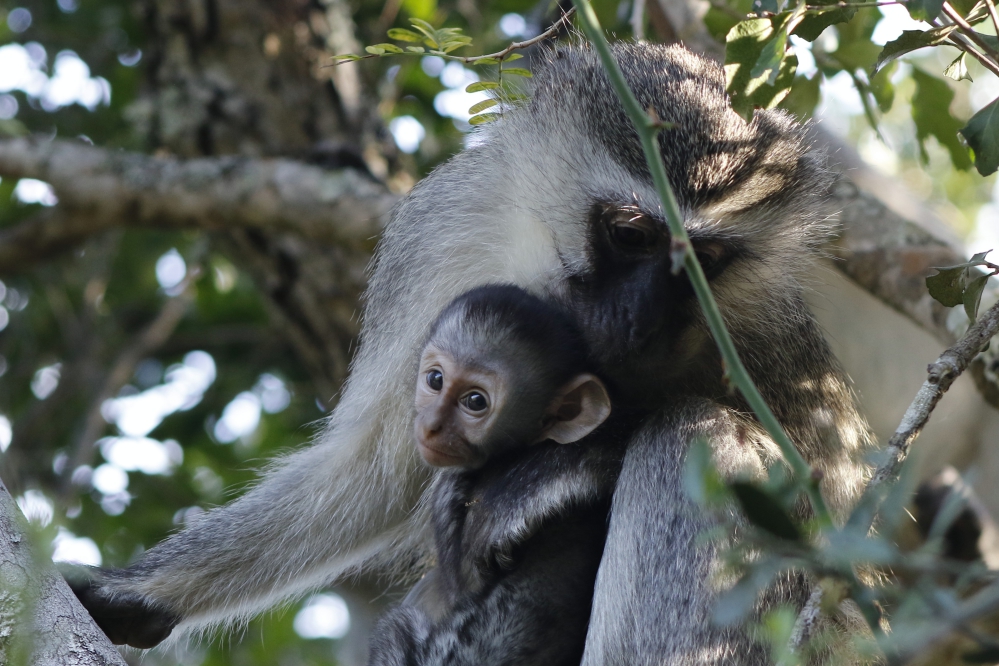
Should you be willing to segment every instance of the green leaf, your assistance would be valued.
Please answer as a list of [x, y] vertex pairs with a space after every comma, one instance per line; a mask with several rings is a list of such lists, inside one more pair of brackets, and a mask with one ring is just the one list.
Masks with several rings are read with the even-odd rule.
[[948, 77], [956, 81], [965, 80], [973, 81], [968, 71], [965, 52], [961, 52], [959, 56], [944, 70], [943, 74]]
[[424, 34], [430, 37], [435, 37], [437, 30], [428, 22], [418, 18], [411, 18], [410, 23]]
[[967, 281], [966, 276], [967, 269], [964, 265], [947, 268], [937, 268], [938, 274], [925, 278], [926, 285], [931, 296], [946, 307], [953, 307], [964, 303], [964, 293]]
[[480, 81], [469, 84], [465, 89], [465, 92], [470, 93], [479, 92], [487, 90], [495, 89], [499, 87], [499, 83], [491, 81]]
[[494, 106], [498, 103], [496, 99], [489, 99], [481, 101], [475, 104], [469, 108], [468, 113], [474, 115]]
[[753, 524], [780, 538], [795, 541], [800, 541], [802, 536], [798, 528], [784, 509], [774, 498], [753, 484], [746, 482], [732, 482], [731, 488], [748, 520]]
[[929, 22], [937, 18], [941, 11], [944, 0], [909, 0], [905, 6], [913, 19]]
[[986, 256], [992, 251], [991, 249], [986, 251], [974, 254], [970, 260], [968, 261], [966, 265], [971, 266], [985, 265], [987, 263]]
[[773, 86], [780, 71], [780, 66], [785, 56], [788, 33], [782, 29], [764, 46], [758, 59], [750, 73], [753, 79], [763, 77], [769, 86]]
[[415, 53], [424, 53], [425, 51], [424, 47], [418, 46], [407, 46], [406, 49], [407, 51]]
[[456, 43], [450, 42], [443, 45], [443, 51], [446, 53], [450, 53], [458, 49], [468, 46], [468, 43]]
[[892, 81], [892, 77], [899, 66], [897, 59], [884, 67], [870, 79], [869, 89], [877, 103], [879, 108], [882, 113], [887, 113], [891, 109], [895, 97], [896, 87]]
[[480, 58], [469, 63], [474, 66], [495, 65], [499, 64], [501, 62], [495, 58]]
[[780, 72], [780, 66], [786, 55], [788, 34], [800, 21], [806, 5], [802, 2], [796, 8], [780, 25], [776, 30], [773, 38], [769, 40], [763, 48], [750, 74], [753, 79], [764, 77], [768, 86], [773, 86]]
[[396, 45], [389, 43], [381, 43], [372, 46], [375, 48], [381, 49], [383, 53], [388, 53], [399, 54], [404, 52], [403, 49]]
[[518, 53], [510, 53], [504, 58], [504, 62], [511, 62], [523, 58], [523, 55]]
[[[856, 13], [858, 9], [852, 8], [836, 8], [816, 14], [804, 16], [800, 24], [790, 32], [795, 35], [808, 41], [814, 41], [825, 29], [831, 25], [843, 23], [850, 21]], [[817, 2], [809, 2], [808, 5], [837, 5], [839, 0], [821, 0]]]
[[379, 46], [372, 45], [365, 47], [365, 51], [370, 54], [375, 55], [384, 55], [387, 51]]
[[419, 43], [423, 41], [423, 36], [410, 30], [403, 28], [393, 28], [387, 31], [387, 36], [392, 39], [405, 42]]
[[729, 32], [726, 38], [725, 68], [727, 83], [727, 90], [731, 97], [733, 109], [748, 121], [752, 116], [755, 107], [770, 108], [775, 106], [789, 93], [797, 63], [796, 56], [785, 54], [773, 84], [768, 84], [770, 72], [760, 76], [753, 76], [752, 72], [767, 45], [782, 27], [789, 16], [785, 15], [767, 19], [750, 19], [736, 24]]
[[963, 298], [964, 309], [970, 321], [974, 322], [976, 320], [984, 288], [990, 276], [991, 275], [980, 275], [969, 282], [965, 290]]
[[439, 48], [440, 44], [437, 33], [431, 24], [421, 19], [411, 17], [410, 22], [417, 30], [425, 35], [424, 43], [431, 48]]
[[[992, 173], [999, 164], [999, 148], [994, 139], [995, 132], [989, 129], [988, 113], [978, 121], [973, 117], [962, 131], [960, 121], [951, 116], [949, 109], [954, 93], [946, 82], [913, 66], [912, 76], [916, 86], [911, 104], [912, 116], [915, 123], [921, 157], [924, 163], [929, 162], [924, 142], [931, 136], [935, 137], [948, 151], [955, 168], [964, 170], [970, 168], [971, 160], [967, 149], [957, 136], [959, 130], [974, 149], [976, 143], [983, 148], [982, 156], [993, 160], [991, 170], [986, 172], [979, 168], [982, 174]], [[994, 104], [975, 115], [980, 116]], [[988, 143], [990, 136], [993, 140], [990, 147]]]
[[359, 60], [363, 58], [363, 56], [352, 54], [343, 54], [339, 55], [333, 56], [333, 60], [335, 63], [340, 62], [350, 62]]
[[501, 117], [499, 113], [485, 113], [473, 116], [468, 120], [469, 124], [474, 126], [493, 122], [497, 120]]
[[504, 68], [500, 71], [504, 74], [507, 74], [529, 78], [533, 76], [532, 71], [522, 68]]
[[959, 130], [973, 152], [975, 166], [979, 173], [984, 176], [992, 174], [999, 169], [999, 98], [982, 109], [969, 120], [967, 126]]
[[803, 76], [795, 76], [790, 92], [780, 103], [780, 107], [794, 114], [798, 119], [803, 121], [811, 117], [820, 100], [820, 86], [822, 77], [819, 73], [809, 79]]
[[718, 42], [724, 42], [727, 34], [741, 19], [737, 17], [740, 13], [744, 18], [746, 12], [729, 12], [710, 4], [703, 18], [703, 21], [710, 35]]
[[877, 58], [872, 74], [876, 74], [884, 65], [903, 55], [922, 48], [933, 46], [944, 42], [947, 38], [958, 26], [951, 25], [925, 30], [904, 30], [900, 37], [885, 44]]

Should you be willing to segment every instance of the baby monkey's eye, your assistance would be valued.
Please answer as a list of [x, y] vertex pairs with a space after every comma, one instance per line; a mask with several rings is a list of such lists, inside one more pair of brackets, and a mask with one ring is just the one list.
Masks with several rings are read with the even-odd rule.
[[488, 406], [488, 402], [485, 396], [477, 392], [472, 392], [461, 398], [461, 402], [469, 411], [477, 412], [485, 410]]
[[440, 370], [434, 369], [428, 372], [426, 376], [427, 385], [434, 391], [440, 391], [443, 386], [443, 374]]

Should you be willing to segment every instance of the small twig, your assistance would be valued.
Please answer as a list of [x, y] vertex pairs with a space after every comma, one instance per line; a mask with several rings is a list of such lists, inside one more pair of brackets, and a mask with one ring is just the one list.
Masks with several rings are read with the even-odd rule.
[[962, 33], [969, 39], [985, 54], [995, 63], [999, 60], [999, 54], [993, 49], [987, 43], [947, 1], [943, 5], [943, 11], [946, 16], [957, 25]]
[[865, 491], [865, 495], [875, 492], [888, 481], [895, 479], [912, 443], [921, 432], [937, 403], [958, 376], [963, 373], [978, 354], [999, 331], [999, 302], [987, 310], [969, 329], [964, 337], [942, 353], [936, 361], [928, 366], [928, 376], [907, 410], [899, 426], [889, 441], [886, 452], [886, 457], [877, 468]]
[[[875, 2], [841, 2], [825, 5], [806, 5], [804, 9], [804, 13], [813, 14], [818, 14], [841, 9], [854, 8], [879, 7], [883, 6], [898, 5], [904, 6], [907, 5], [907, 0], [886, 0]], [[739, 14], [740, 17], [747, 18], [768, 18], [778, 16], [779, 12], [763, 11], [746, 15]]]
[[[959, 33], [951, 33], [948, 38], [952, 45], [975, 58], [987, 69], [997, 76], [999, 76], [999, 65], [980, 52], [964, 37]], [[931, 23], [935, 27], [944, 27], [955, 24], [951, 22], [946, 22], [938, 18]]]
[[999, 34], [999, 12], [998, 14], [993, 0], [984, 0], [987, 8], [994, 27], [995, 27], [997, 34]]
[[[999, 76], [999, 65], [988, 59], [988, 57], [976, 50], [972, 44], [961, 35], [953, 33], [947, 38], [954, 46], [978, 60], [983, 66], [997, 76]], [[935, 21], [934, 25], [944, 25]]]
[[502, 60], [513, 51], [527, 48], [556, 35], [563, 24], [567, 24], [576, 11], [574, 7], [562, 13], [564, 14], [547, 30], [534, 38], [521, 42], [512, 43], [504, 49], [492, 54], [471, 57], [449, 56], [467, 64], [486, 59], [493, 59]]
[[94, 445], [107, 425], [101, 412], [101, 405], [116, 394], [128, 381], [142, 359], [162, 346], [176, 329], [194, 298], [193, 284], [201, 274], [200, 268], [193, 266], [177, 288], [178, 294], [168, 299], [155, 319], [123, 350], [106, 376], [101, 389], [91, 403], [83, 429], [65, 466], [60, 483], [60, 495], [64, 501], [71, 493], [73, 472], [82, 465], [91, 464], [94, 454]]
[[795, 652], [808, 642], [812, 635], [820, 617], [823, 593], [823, 588], [816, 583], [809, 597], [799, 614], [794, 625], [788, 644], [790, 649]]

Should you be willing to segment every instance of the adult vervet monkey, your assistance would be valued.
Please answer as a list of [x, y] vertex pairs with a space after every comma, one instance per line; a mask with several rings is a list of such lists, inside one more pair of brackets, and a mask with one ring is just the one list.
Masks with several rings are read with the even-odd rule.
[[[313, 446], [282, 459], [244, 497], [211, 512], [157, 546], [128, 569], [104, 572], [78, 593], [114, 640], [144, 647], [160, 642], [178, 622], [183, 629], [242, 618], [362, 567], [400, 566], [427, 548], [428, 515], [421, 501], [432, 473], [418, 458], [412, 441], [413, 389], [419, 349], [439, 311], [456, 296], [481, 283], [510, 283], [561, 303], [575, 315], [611, 392], [653, 411], [629, 444], [614, 498], [607, 542], [596, 586], [584, 664], [765, 664], [764, 655], [743, 632], [710, 626], [712, 549], [695, 541], [709, 519], [693, 509], [682, 488], [682, 460], [691, 441], [707, 436], [723, 472], [758, 470], [780, 457], [777, 449], [738, 396], [728, 394], [718, 354], [685, 276], [670, 274], [669, 235], [636, 137], [595, 55], [585, 46], [559, 46], [538, 59], [532, 99], [480, 133], [475, 144], [424, 179], [396, 209], [374, 260], [358, 357], [324, 433]], [[809, 462], [824, 473], [823, 492], [836, 511], [850, 506], [863, 478], [856, 458], [870, 437], [845, 380], [805, 303], [796, 277], [830, 228], [821, 205], [829, 182], [822, 157], [811, 152], [806, 131], [781, 111], [760, 111], [748, 125], [729, 108], [722, 69], [678, 46], [621, 43], [614, 50], [639, 102], [673, 127], [660, 135], [663, 158], [693, 242], [746, 366], [789, 434]], [[802, 599], [802, 581], [785, 584], [767, 599]]]

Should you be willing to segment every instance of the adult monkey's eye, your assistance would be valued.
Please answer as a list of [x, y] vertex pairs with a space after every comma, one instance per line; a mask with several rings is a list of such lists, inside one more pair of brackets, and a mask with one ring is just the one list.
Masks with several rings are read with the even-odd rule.
[[432, 369], [427, 373], [426, 378], [427, 385], [434, 391], [440, 391], [443, 386], [443, 373], [437, 369]]
[[654, 222], [634, 209], [619, 209], [608, 213], [607, 222], [609, 234], [614, 243], [622, 249], [629, 251], [649, 251], [659, 242], [660, 234]]
[[488, 401], [483, 394], [476, 392], [472, 392], [461, 398], [461, 403], [469, 410], [473, 412], [479, 412], [485, 410], [488, 406]]
[[716, 242], [706, 242], [699, 244], [695, 244], [695, 255], [703, 270], [710, 278], [712, 272], [721, 267], [727, 255], [724, 246]]

